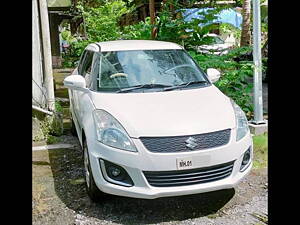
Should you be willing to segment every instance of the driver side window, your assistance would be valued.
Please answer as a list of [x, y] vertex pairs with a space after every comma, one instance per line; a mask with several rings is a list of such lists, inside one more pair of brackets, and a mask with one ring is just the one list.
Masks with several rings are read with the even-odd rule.
[[119, 73], [124, 73], [124, 71], [123, 67], [120, 62], [118, 56], [116, 52], [111, 52], [107, 53], [103, 53], [101, 59], [101, 72], [99, 82], [100, 80], [99, 87], [113, 88], [117, 88], [128, 87], [129, 85], [127, 79], [127, 77], [123, 76], [112, 77], [112, 75]]

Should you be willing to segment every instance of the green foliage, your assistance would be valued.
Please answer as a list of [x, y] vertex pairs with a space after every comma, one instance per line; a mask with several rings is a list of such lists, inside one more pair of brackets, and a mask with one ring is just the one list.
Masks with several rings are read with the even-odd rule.
[[84, 48], [89, 44], [93, 42], [94, 41], [86, 40], [78, 40], [80, 41], [73, 42], [70, 44], [69, 55], [72, 57], [76, 58], [78, 60], [81, 55]]
[[49, 135], [48, 134], [46, 141], [47, 144], [54, 144], [59, 142], [60, 138], [55, 136]]
[[246, 78], [252, 76], [253, 70], [253, 65], [249, 63], [245, 63], [247, 64], [241, 64], [234, 70], [224, 72], [223, 76], [221, 78], [216, 84], [217, 87], [225, 94], [229, 97], [233, 99], [245, 112], [248, 118], [252, 117], [253, 109], [253, 104], [251, 95], [253, 87], [253, 84], [248, 82], [250, 81]]
[[66, 56], [63, 57], [62, 67], [65, 68], [72, 68], [76, 66], [76, 59], [78, 59], [78, 58]]
[[[153, 25], [150, 24], [150, 17], [146, 18], [145, 22], [143, 21], [136, 24], [125, 27], [123, 31], [123, 39], [142, 39], [144, 40], [151, 39], [151, 31], [154, 26], [157, 30], [156, 40], [167, 41], [177, 43], [183, 46], [187, 49], [191, 49], [193, 46], [211, 43], [212, 39], [213, 38], [205, 36], [207, 34], [217, 27], [217, 25], [209, 23], [216, 19], [216, 14], [226, 7], [217, 7], [214, 9], [207, 10], [206, 12], [198, 12], [203, 18], [194, 19], [189, 22], [184, 21], [181, 12], [176, 10], [178, 10], [185, 7], [181, 5], [176, 1], [172, 1], [168, 0], [162, 5], [162, 9], [156, 17], [156, 23]], [[174, 11], [170, 10], [170, 5], [173, 5]], [[205, 24], [208, 23], [208, 25], [200, 26], [198, 24]]]
[[[174, 42], [183, 45], [186, 49], [190, 49], [198, 45], [208, 44], [212, 42], [212, 38], [205, 35], [217, 28], [217, 25], [212, 23], [213, 20], [216, 19], [216, 14], [221, 11], [225, 7], [217, 7], [213, 9], [210, 9], [205, 12], [199, 12], [200, 18], [195, 18], [188, 22], [184, 21], [184, 20], [180, 11], [175, 16], [170, 10], [169, 4], [174, 4], [168, 0], [164, 6], [165, 7], [158, 15], [157, 23], [158, 31], [157, 40], [168, 41]], [[178, 3], [173, 6], [175, 6], [175, 10], [183, 7]], [[202, 24], [202, 27], [198, 25]], [[204, 26], [203, 24], [208, 24]]]
[[151, 39], [151, 32], [152, 26], [150, 22], [150, 17], [145, 18], [145, 22], [143, 21], [133, 25], [131, 25], [124, 27], [123, 32], [123, 36], [121, 36], [125, 39], [142, 40], [147, 40]]
[[92, 8], [86, 8], [85, 10], [83, 6], [79, 6], [80, 11], [81, 11], [84, 18], [88, 39], [94, 42], [116, 40], [122, 37], [122, 33], [120, 28], [118, 25], [118, 21], [120, 17], [124, 14], [129, 13], [132, 9], [127, 7], [124, 1], [118, 0], [114, 1], [105, 1], [105, 4], [98, 7]]
[[71, 42], [77, 41], [75, 40], [77, 39], [72, 36], [70, 31], [66, 29], [62, 31], [61, 34], [62, 39], [67, 41], [69, 43], [73, 43]]
[[63, 109], [61, 105], [58, 101], [55, 101], [55, 111], [59, 113], [62, 113], [63, 111]]
[[[132, 11], [134, 7], [131, 1], [115, 0], [117, 1], [101, 0], [90, 1], [88, 0], [80, 0], [77, 9], [80, 12], [84, 19], [85, 30], [87, 35], [87, 40], [82, 40], [72, 37], [68, 31], [64, 32], [63, 37], [66, 40], [71, 44], [68, 52], [64, 57], [64, 61], [63, 65], [66, 67], [73, 67], [84, 49], [89, 43], [121, 39], [140, 39], [144, 40], [151, 39], [151, 31], [154, 26], [157, 30], [157, 35], [156, 40], [168, 41], [177, 43], [183, 46], [187, 49], [192, 49], [194, 46], [211, 43], [212, 39], [213, 38], [204, 36], [216, 28], [217, 24], [209, 24], [212, 21], [216, 18], [216, 14], [227, 7], [214, 6], [215, 8], [199, 13], [203, 17], [187, 22], [184, 21], [179, 9], [185, 8], [185, 6], [181, 5], [178, 0], [167, 0], [162, 5], [162, 9], [158, 12], [155, 25], [151, 25], [149, 17], [139, 23], [121, 28], [118, 26], [118, 22], [121, 16]], [[229, 30], [229, 29], [234, 30], [227, 25], [222, 25], [221, 28]], [[209, 25], [199, 26], [199, 24], [207, 24]]]
[[[84, 39], [77, 37], [70, 36], [68, 32], [64, 32], [63, 37], [69, 42], [70, 46], [69, 50], [64, 56], [64, 60], [63, 67], [74, 67], [84, 49], [89, 43], [122, 39], [124, 35], [121, 29], [118, 25], [119, 18], [124, 14], [129, 13], [133, 8], [127, 7], [125, 2], [121, 0], [110, 1], [107, 0], [103, 1], [98, 1], [94, 2], [93, 7], [89, 7], [85, 5], [85, 1], [80, 1], [80, 4], [76, 7], [83, 17], [84, 21], [85, 30], [87, 35], [87, 39]], [[92, 4], [91, 2], [88, 4]]]
[[184, 30], [186, 26], [182, 18], [178, 18], [176, 19], [172, 18], [172, 16], [171, 12], [167, 10], [163, 10], [158, 16], [157, 19], [157, 23], [156, 27], [158, 28], [158, 33], [156, 38], [157, 40], [175, 42], [179, 43], [182, 41], [183, 37], [186, 33]]

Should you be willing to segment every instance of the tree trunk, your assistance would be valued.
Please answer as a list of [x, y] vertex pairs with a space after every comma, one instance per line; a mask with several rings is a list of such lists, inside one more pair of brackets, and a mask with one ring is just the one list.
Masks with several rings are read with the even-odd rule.
[[[150, 17], [150, 21], [151, 25], [154, 25], [155, 23], [155, 0], [149, 0], [149, 7]], [[152, 28], [151, 33], [151, 38], [154, 39], [155, 39], [155, 30], [156, 29]]]
[[250, 28], [251, 22], [251, 0], [244, 0], [242, 12], [243, 16], [243, 21], [242, 28], [241, 39], [240, 46], [249, 46], [251, 43], [251, 32]]

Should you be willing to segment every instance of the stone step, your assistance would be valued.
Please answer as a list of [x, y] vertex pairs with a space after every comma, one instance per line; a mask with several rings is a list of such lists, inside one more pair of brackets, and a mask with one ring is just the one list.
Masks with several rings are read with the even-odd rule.
[[74, 144], [67, 144], [63, 143], [59, 143], [57, 144], [48, 145], [38, 146], [34, 146], [32, 147], [32, 151], [50, 150], [55, 149], [66, 149], [71, 148], [71, 149], [77, 146]]

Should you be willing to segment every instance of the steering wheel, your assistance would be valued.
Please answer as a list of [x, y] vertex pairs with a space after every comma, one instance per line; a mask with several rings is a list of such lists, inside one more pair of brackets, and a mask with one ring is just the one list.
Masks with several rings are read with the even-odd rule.
[[183, 67], [189, 67], [193, 69], [194, 70], [196, 69], [192, 66], [188, 64], [181, 64], [183, 65], [178, 65], [169, 69], [168, 69], [164, 71], [163, 72], [163, 73], [167, 73], [171, 71], [172, 70]]
[[122, 77], [126, 77], [129, 75], [125, 73], [115, 73], [111, 75], [110, 74], [110, 78]]

